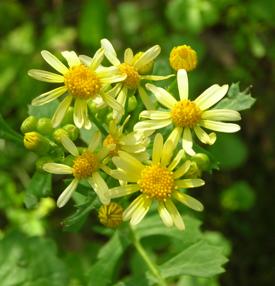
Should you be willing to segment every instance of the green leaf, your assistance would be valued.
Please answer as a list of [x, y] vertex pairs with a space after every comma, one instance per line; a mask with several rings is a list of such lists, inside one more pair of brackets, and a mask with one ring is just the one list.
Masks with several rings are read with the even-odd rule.
[[0, 114], [0, 138], [12, 141], [16, 143], [18, 143], [22, 144], [23, 142], [23, 137], [15, 131], [7, 124], [2, 116], [1, 112]]
[[244, 90], [245, 91], [240, 91], [239, 83], [232, 83], [230, 87], [228, 93], [227, 97], [226, 97], [220, 101], [216, 106], [215, 104], [215, 109], [230, 109], [238, 111], [240, 111], [248, 109], [255, 103], [256, 99], [252, 97], [249, 91], [250, 91], [250, 87]]
[[89, 286], [102, 286], [113, 285], [112, 280], [115, 268], [119, 259], [122, 255], [129, 244], [129, 241], [124, 238], [117, 230], [110, 240], [103, 246], [99, 252], [98, 256], [98, 260], [91, 268], [88, 275]]
[[65, 231], [78, 231], [84, 223], [87, 217], [91, 211], [96, 208], [98, 204], [98, 200], [95, 195], [89, 195], [85, 203], [79, 205], [75, 213], [65, 219], [62, 223]]
[[8, 233], [0, 242], [0, 277], [1, 285], [10, 286], [62, 286], [68, 285], [68, 279], [65, 266], [61, 260], [57, 256], [56, 246], [52, 240], [36, 237], [28, 237], [19, 233]]
[[79, 36], [80, 40], [84, 45], [89, 46], [98, 47], [98, 44], [102, 38], [106, 35], [107, 25], [107, 19], [106, 15], [108, 14], [108, 8], [106, 0], [100, 1], [86, 1], [81, 12], [79, 26]]
[[248, 155], [248, 151], [246, 146], [238, 135], [234, 134], [219, 134], [218, 138], [214, 145], [209, 148], [212, 154], [220, 164], [221, 169], [233, 169], [239, 167], [245, 163], [247, 159]]
[[51, 193], [51, 178], [52, 178], [51, 174], [46, 173], [38, 171], [36, 171], [36, 172], [33, 176], [25, 192], [25, 196], [24, 201], [27, 208], [34, 208], [37, 204], [40, 198], [49, 196]]
[[220, 247], [214, 246], [210, 244], [204, 240], [200, 240], [185, 249], [180, 253], [163, 264], [159, 266], [161, 274], [164, 278], [173, 277], [183, 275], [189, 275], [203, 277], [210, 277], [218, 274], [224, 272], [222, 265], [228, 260], [222, 254], [222, 250]]
[[254, 191], [247, 182], [243, 181], [240, 181], [235, 183], [231, 186], [222, 192], [221, 197], [221, 202], [224, 208], [227, 209], [234, 211], [238, 210], [241, 211], [249, 210], [254, 205], [255, 201], [255, 195]]

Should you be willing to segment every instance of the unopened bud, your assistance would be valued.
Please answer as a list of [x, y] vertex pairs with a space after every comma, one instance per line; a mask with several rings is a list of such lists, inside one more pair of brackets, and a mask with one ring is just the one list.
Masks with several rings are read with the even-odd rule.
[[20, 129], [23, 134], [28, 132], [35, 131], [37, 126], [37, 121], [38, 121], [36, 117], [32, 116], [30, 116], [26, 118], [22, 123]]
[[61, 142], [62, 137], [67, 136], [65, 137], [69, 137], [68, 131], [66, 131], [66, 130], [62, 128], [59, 128], [55, 130], [53, 134], [53, 136], [54, 140], [58, 143], [62, 143]]
[[202, 153], [198, 153], [196, 154], [192, 157], [192, 161], [193, 159], [197, 164], [200, 169], [204, 171], [208, 169], [210, 164], [210, 162], [209, 158], [206, 154]]
[[79, 130], [78, 129], [75, 125], [71, 124], [66, 124], [68, 125], [63, 126], [63, 128], [66, 132], [67, 131], [69, 138], [73, 141], [74, 141], [78, 138], [79, 134]]
[[188, 178], [197, 178], [201, 177], [201, 173], [202, 173], [196, 162], [192, 161], [190, 167], [186, 173], [185, 176]]
[[98, 213], [98, 217], [101, 223], [106, 226], [110, 228], [115, 228], [119, 226], [122, 222], [122, 219], [123, 209], [119, 204], [112, 202], [110, 204], [106, 205], [102, 205], [99, 209]]
[[42, 154], [46, 154], [49, 150], [50, 146], [49, 141], [43, 136], [37, 132], [33, 131], [34, 132], [29, 132], [25, 133], [24, 140], [24, 145], [26, 148], [27, 149], [35, 152], [42, 155]]
[[49, 118], [43, 117], [45, 118], [40, 118], [37, 123], [37, 131], [42, 134], [45, 135], [51, 135], [53, 131], [53, 128], [52, 123], [50, 118]]
[[177, 71], [180, 69], [185, 69], [186, 71], [190, 71], [194, 69], [197, 65], [197, 56], [196, 51], [191, 48], [190, 46], [186, 45], [182, 45], [173, 48], [170, 53], [169, 61], [172, 68]]
[[135, 110], [137, 106], [137, 100], [135, 96], [131, 96], [130, 98], [129, 96], [128, 103], [128, 112], [131, 112]]

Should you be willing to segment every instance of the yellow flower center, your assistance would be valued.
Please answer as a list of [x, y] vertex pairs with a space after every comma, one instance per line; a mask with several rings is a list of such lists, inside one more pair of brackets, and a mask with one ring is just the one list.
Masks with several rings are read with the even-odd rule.
[[75, 158], [77, 159], [74, 160], [73, 169], [73, 174], [75, 178], [80, 179], [91, 177], [93, 173], [94, 172], [98, 169], [99, 165], [98, 159], [96, 155], [87, 150], [81, 155]]
[[119, 204], [112, 202], [110, 204], [106, 205], [102, 205], [99, 209], [98, 213], [98, 217], [101, 223], [106, 226], [111, 228], [115, 228], [122, 223], [122, 219], [123, 209]]
[[114, 145], [116, 145], [115, 149], [112, 150], [108, 153], [112, 156], [113, 156], [117, 155], [118, 151], [118, 147], [117, 145], [118, 143], [116, 139], [110, 134], [108, 135], [107, 135], [103, 142], [103, 146], [108, 147], [110, 145], [116, 144]]
[[189, 100], [184, 99], [176, 103], [172, 110], [172, 115], [171, 113], [173, 123], [177, 126], [182, 127], [193, 127], [200, 121], [202, 112], [198, 106], [193, 102]]
[[175, 47], [171, 51], [169, 59], [170, 65], [174, 70], [185, 69], [186, 71], [190, 71], [194, 69], [197, 65], [197, 55], [196, 53], [190, 46], [186, 45], [183, 45]]
[[155, 198], [159, 200], [165, 200], [169, 197], [170, 197], [174, 189], [174, 179], [172, 173], [166, 168], [161, 167], [158, 163], [157, 165], [148, 166], [146, 167], [142, 170], [140, 179], [138, 180], [138, 184], [141, 188], [141, 192], [145, 194], [150, 198]]
[[100, 80], [94, 71], [91, 70], [87, 67], [82, 64], [80, 65], [71, 67], [68, 72], [64, 75], [64, 83], [70, 93], [74, 96], [83, 99], [88, 99], [96, 96], [99, 92], [101, 88], [101, 84]]
[[140, 76], [137, 70], [132, 65], [125, 63], [123, 63], [119, 65], [119, 69], [121, 72], [122, 73], [127, 75], [126, 79], [124, 81], [125, 86], [131, 89], [137, 88], [140, 80]]

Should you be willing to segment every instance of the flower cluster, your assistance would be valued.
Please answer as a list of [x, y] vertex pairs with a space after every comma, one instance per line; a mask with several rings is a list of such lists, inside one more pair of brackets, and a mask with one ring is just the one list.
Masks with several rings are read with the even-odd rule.
[[[215, 143], [217, 132], [237, 132], [241, 126], [230, 122], [242, 119], [236, 110], [214, 108], [216, 104], [227, 94], [228, 85], [212, 85], [193, 100], [189, 97], [187, 73], [197, 67], [197, 54], [190, 46], [184, 45], [173, 48], [170, 54], [169, 63], [176, 74], [162, 75], [154, 75], [154, 63], [161, 51], [160, 46], [156, 45], [143, 52], [134, 53], [130, 48], [125, 49], [123, 61], [119, 59], [113, 45], [106, 39], [102, 39], [101, 46], [92, 57], [77, 54], [73, 51], [65, 51], [61, 53], [68, 65], [66, 65], [49, 51], [41, 51], [42, 57], [57, 73], [33, 69], [27, 74], [38, 80], [59, 85], [33, 99], [32, 105], [47, 108], [49, 102], [58, 103], [51, 117], [40, 118], [32, 114], [22, 123], [21, 130], [24, 135], [24, 146], [38, 155], [37, 168], [48, 173], [64, 175], [71, 180], [57, 200], [57, 207], [63, 207], [78, 189], [80, 184], [87, 189], [87, 195], [95, 194], [102, 205], [99, 209], [99, 218], [101, 223], [109, 227], [116, 227], [123, 221], [130, 220], [131, 225], [139, 224], [154, 203], [163, 223], [168, 227], [174, 226], [181, 230], [185, 228], [180, 212], [176, 206], [176, 201], [196, 211], [203, 211], [203, 205], [197, 200], [186, 193], [187, 189], [203, 186], [206, 182], [201, 178], [203, 171], [209, 170], [209, 159], [205, 153], [196, 153], [194, 146], [199, 143], [211, 145]], [[127, 199], [121, 200], [122, 206], [115, 199], [124, 197], [134, 199], [127, 205]], [[152, 85], [152, 81], [164, 81], [161, 88], [158, 83]], [[170, 92], [176, 82], [178, 91]], [[212, 130], [208, 134], [205, 129]]]

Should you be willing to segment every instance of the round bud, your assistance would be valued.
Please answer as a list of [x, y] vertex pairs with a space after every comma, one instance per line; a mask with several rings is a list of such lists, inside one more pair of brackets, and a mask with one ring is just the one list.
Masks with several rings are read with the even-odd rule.
[[25, 133], [24, 138], [24, 144], [25, 148], [32, 151], [37, 153], [41, 155], [45, 154], [49, 151], [50, 147], [49, 141], [43, 136], [37, 132], [33, 131], [31, 132], [29, 132]]
[[209, 158], [206, 154], [202, 153], [198, 153], [196, 154], [192, 157], [192, 161], [193, 159], [197, 164], [200, 169], [204, 171], [208, 169], [210, 164], [210, 162]]
[[71, 124], [66, 124], [68, 125], [63, 126], [63, 128], [66, 132], [67, 131], [69, 138], [73, 141], [74, 141], [78, 138], [79, 134], [79, 130], [78, 129], [75, 125]]
[[56, 129], [53, 133], [53, 139], [56, 141], [54, 142], [61, 143], [61, 138], [65, 136], [69, 137], [68, 131], [66, 131], [66, 130], [62, 128], [60, 128]]
[[106, 205], [102, 205], [99, 209], [98, 213], [98, 217], [101, 223], [102, 224], [110, 228], [115, 228], [119, 226], [122, 222], [122, 219], [123, 209], [119, 204], [112, 202], [110, 204]]
[[44, 118], [40, 118], [37, 123], [37, 131], [42, 134], [44, 135], [48, 135], [48, 136], [52, 134], [53, 130], [53, 128], [52, 123], [50, 118], [42, 117]]
[[137, 100], [135, 96], [131, 96], [130, 98], [129, 96], [128, 103], [128, 112], [131, 112], [135, 110], [137, 106]]
[[173, 48], [170, 53], [169, 61], [172, 68], [177, 71], [180, 69], [185, 69], [186, 71], [190, 71], [194, 69], [197, 65], [197, 56], [196, 51], [191, 48], [190, 46], [186, 45], [182, 45]]
[[26, 118], [22, 123], [20, 129], [23, 134], [28, 132], [35, 131], [37, 126], [37, 121], [38, 121], [36, 117], [32, 116], [30, 116]]

